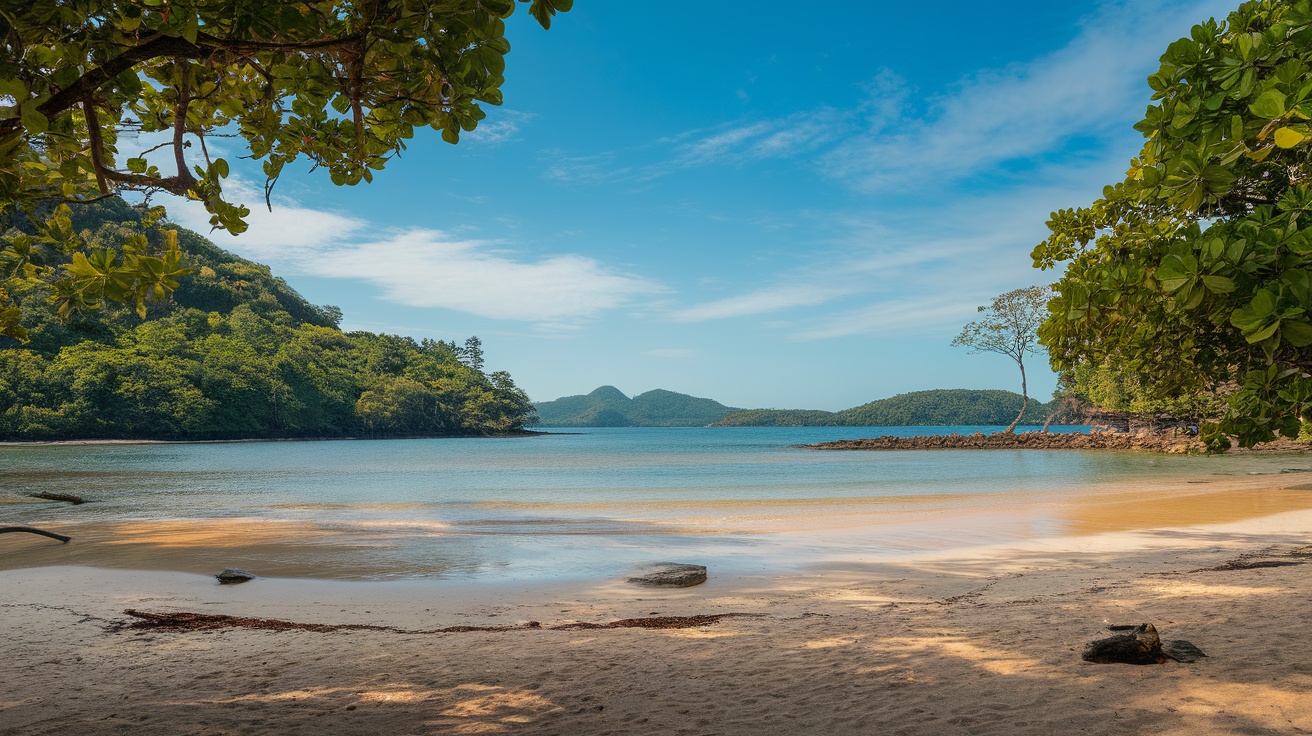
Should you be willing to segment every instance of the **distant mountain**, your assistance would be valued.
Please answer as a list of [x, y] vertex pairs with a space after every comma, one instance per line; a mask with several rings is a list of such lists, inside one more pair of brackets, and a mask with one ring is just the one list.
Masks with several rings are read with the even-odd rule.
[[571, 396], [535, 404], [541, 426], [562, 427], [645, 427], [706, 426], [740, 410], [725, 406], [715, 401], [660, 389], [653, 390], [630, 398], [613, 386], [602, 386], [586, 395]]
[[[1023, 397], [1017, 393], [1001, 390], [940, 389], [902, 394], [834, 413], [814, 410], [750, 410], [732, 413], [717, 422], [714, 426], [944, 426], [959, 425], [1006, 426], [1014, 419], [1022, 404]], [[1052, 409], [1051, 405], [1031, 399], [1021, 424], [1042, 424]]]

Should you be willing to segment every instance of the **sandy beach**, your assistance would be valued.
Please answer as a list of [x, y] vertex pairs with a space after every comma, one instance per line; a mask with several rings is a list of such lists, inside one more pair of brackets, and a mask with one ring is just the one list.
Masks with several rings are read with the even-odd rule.
[[[1273, 510], [1248, 502], [1242, 514], [1230, 489], [1229, 512], [1206, 525], [1203, 510], [1172, 526], [1151, 521], [1134, 530], [1102, 527], [1094, 514], [1082, 533], [870, 562], [836, 560], [788, 575], [717, 575], [713, 559], [708, 583], [688, 589], [646, 589], [615, 580], [492, 584], [421, 580], [370, 582], [266, 578], [231, 587], [195, 573], [92, 568], [77, 563], [1, 571], [0, 733], [721, 734], [795, 733], [1022, 734], [1286, 734], [1312, 731], [1312, 558], [1312, 509]], [[365, 624], [417, 631], [454, 626], [510, 626], [512, 630], [417, 634], [388, 631], [140, 630], [126, 627], [125, 609], [198, 612], [322, 624]], [[1153, 622], [1165, 639], [1188, 639], [1209, 655], [1195, 664], [1101, 665], [1080, 661], [1084, 643], [1107, 635], [1106, 625]], [[566, 630], [551, 627], [633, 618], [728, 614], [745, 614], [695, 628]], [[1145, 501], [1139, 518], [1170, 519]]]

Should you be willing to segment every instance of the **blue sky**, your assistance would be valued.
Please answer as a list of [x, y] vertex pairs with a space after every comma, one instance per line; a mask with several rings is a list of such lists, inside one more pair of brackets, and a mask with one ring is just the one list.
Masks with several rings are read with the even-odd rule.
[[[283, 174], [271, 214], [256, 206], [257, 168], [237, 165], [230, 188], [248, 193], [253, 225], [244, 236], [213, 235], [220, 246], [271, 266], [309, 299], [342, 307], [345, 327], [443, 339], [483, 338], [489, 369], [507, 369], [536, 401], [613, 384], [630, 395], [661, 387], [744, 407], [841, 409], [906, 391], [954, 387], [1019, 389], [1016, 367], [1002, 356], [970, 354], [948, 344], [978, 306], [1002, 291], [1054, 280], [1030, 267], [1029, 252], [1043, 236], [1049, 211], [1084, 204], [1121, 176], [1142, 142], [1132, 128], [1149, 100], [1145, 79], [1167, 44], [1207, 17], [1225, 17], [1231, 2], [946, 2], [927, 9], [910, 3], [580, 2], [544, 32], [521, 9], [511, 21], [505, 104], [454, 147], [426, 131], [370, 185], [337, 188], [320, 174]], [[1030, 390], [1045, 400], [1056, 382], [1041, 355], [1032, 360]], [[207, 216], [174, 202], [173, 218], [204, 233]]]

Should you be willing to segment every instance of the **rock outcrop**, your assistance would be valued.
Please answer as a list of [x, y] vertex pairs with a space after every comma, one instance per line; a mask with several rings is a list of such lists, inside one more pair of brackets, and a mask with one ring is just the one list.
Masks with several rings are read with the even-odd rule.
[[1207, 449], [1202, 441], [1186, 434], [1164, 433], [1126, 433], [1104, 432], [1079, 433], [1035, 432], [1007, 434], [1001, 432], [990, 434], [978, 433], [967, 435], [955, 434], [906, 437], [886, 436], [864, 439], [834, 441], [800, 446], [807, 449], [830, 450], [906, 450], [961, 449], [1120, 450], [1136, 450], [1178, 454], [1201, 453]]
[[628, 578], [627, 582], [640, 585], [662, 587], [691, 587], [707, 581], [707, 567], [699, 565], [678, 563], [658, 563], [643, 570], [640, 574]]

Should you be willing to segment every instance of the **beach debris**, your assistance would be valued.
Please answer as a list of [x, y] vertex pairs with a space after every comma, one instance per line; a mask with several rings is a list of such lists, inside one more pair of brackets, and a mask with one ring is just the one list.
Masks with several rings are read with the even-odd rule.
[[215, 576], [218, 580], [220, 584], [237, 584], [246, 582], [257, 577], [253, 574], [243, 570], [235, 568], [228, 568]]
[[[1082, 655], [1082, 660], [1097, 663], [1156, 664], [1166, 660], [1158, 633], [1152, 623], [1144, 623], [1135, 627], [1127, 633], [1093, 641], [1086, 645]], [[1113, 630], [1124, 630], [1124, 627], [1117, 627]]]
[[42, 492], [32, 493], [27, 494], [29, 497], [53, 501], [66, 502], [72, 505], [80, 505], [86, 503], [86, 500], [78, 496], [66, 494]]
[[664, 562], [652, 565], [646, 568], [637, 575], [627, 578], [627, 583], [650, 586], [665, 587], [689, 587], [704, 583], [707, 579], [707, 570], [705, 566], [681, 563]]
[[394, 627], [365, 624], [312, 624], [273, 619], [264, 619], [189, 612], [150, 612], [127, 608], [124, 613], [138, 620], [121, 624], [121, 628], [185, 631], [243, 628], [282, 631], [308, 631], [322, 633], [345, 631], [373, 631], [417, 635], [478, 632], [502, 632], [549, 629], [554, 630], [587, 630], [633, 628], [656, 629], [678, 629], [708, 626], [730, 617], [753, 617], [760, 614], [740, 613], [624, 619], [603, 623], [574, 622], [546, 627], [535, 621], [526, 621], [513, 626], [456, 626], [427, 630], [411, 630]]
[[1183, 640], [1161, 640], [1157, 631], [1151, 622], [1137, 625], [1108, 625], [1107, 630], [1128, 632], [1092, 642], [1085, 647], [1082, 657], [1085, 661], [1100, 663], [1157, 664], [1169, 659], [1184, 663], [1193, 663], [1207, 655], [1189, 641]]
[[1305, 560], [1281, 560], [1261, 559], [1257, 560], [1240, 558], [1217, 566], [1196, 570], [1190, 572], [1206, 572], [1233, 571], [1292, 566], [1304, 564]]
[[12, 527], [0, 527], [0, 534], [21, 532], [34, 534], [54, 539], [66, 544], [71, 541], [71, 537], [31, 527], [16, 526]]

